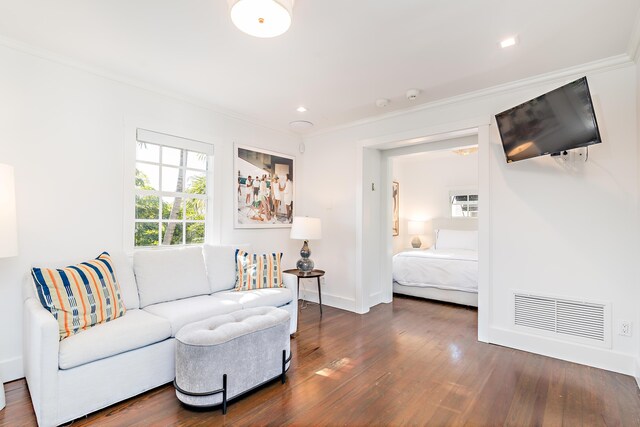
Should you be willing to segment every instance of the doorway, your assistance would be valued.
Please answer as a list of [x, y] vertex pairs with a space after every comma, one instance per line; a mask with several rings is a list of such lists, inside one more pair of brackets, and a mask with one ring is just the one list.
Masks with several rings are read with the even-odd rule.
[[[478, 120], [410, 132], [362, 141], [358, 145], [358, 169], [361, 180], [357, 188], [356, 221], [357, 226], [356, 241], [356, 310], [361, 313], [367, 312], [369, 308], [380, 303], [391, 303], [393, 298], [392, 279], [393, 236], [390, 231], [393, 225], [392, 204], [392, 173], [391, 160], [394, 156], [447, 149], [460, 142], [451, 142], [460, 138], [472, 138], [478, 144], [478, 194], [481, 201], [482, 214], [478, 219], [478, 257], [479, 261], [478, 296], [478, 339], [489, 343], [490, 281], [490, 244], [489, 240], [490, 228], [490, 194], [488, 190], [489, 180], [489, 118], [485, 120]], [[472, 122], [476, 126], [468, 126]]]

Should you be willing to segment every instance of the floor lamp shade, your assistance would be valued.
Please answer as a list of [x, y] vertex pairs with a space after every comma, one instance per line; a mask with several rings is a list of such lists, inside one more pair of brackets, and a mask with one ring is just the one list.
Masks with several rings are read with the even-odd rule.
[[0, 164], [0, 258], [16, 256], [18, 254], [17, 235], [16, 209], [15, 198], [15, 190], [14, 171], [12, 166]]

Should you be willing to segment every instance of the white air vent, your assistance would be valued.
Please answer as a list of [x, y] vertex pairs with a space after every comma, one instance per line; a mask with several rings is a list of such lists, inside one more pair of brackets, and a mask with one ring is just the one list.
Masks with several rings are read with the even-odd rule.
[[536, 332], [545, 335], [549, 335], [593, 345], [610, 346], [610, 307], [608, 303], [582, 301], [539, 295], [534, 295], [527, 293], [514, 291], [514, 324], [519, 327], [538, 330]]

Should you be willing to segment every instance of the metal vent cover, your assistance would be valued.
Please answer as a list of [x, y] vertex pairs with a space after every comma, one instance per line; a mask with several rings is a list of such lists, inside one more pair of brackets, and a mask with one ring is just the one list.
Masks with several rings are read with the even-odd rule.
[[514, 292], [514, 322], [516, 326], [534, 329], [545, 335], [556, 335], [576, 341], [600, 345], [608, 345], [610, 340], [609, 303], [590, 302], [518, 292]]

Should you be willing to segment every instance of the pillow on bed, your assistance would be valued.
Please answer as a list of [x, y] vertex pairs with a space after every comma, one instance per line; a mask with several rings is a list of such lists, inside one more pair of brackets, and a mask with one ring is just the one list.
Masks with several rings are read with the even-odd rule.
[[478, 250], [478, 232], [476, 231], [453, 230], [445, 229], [440, 229], [436, 231], [436, 242], [434, 246], [435, 249], [457, 249]]

